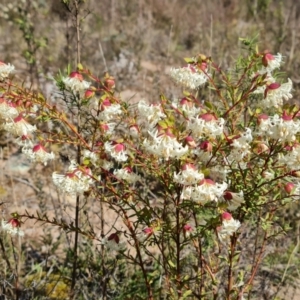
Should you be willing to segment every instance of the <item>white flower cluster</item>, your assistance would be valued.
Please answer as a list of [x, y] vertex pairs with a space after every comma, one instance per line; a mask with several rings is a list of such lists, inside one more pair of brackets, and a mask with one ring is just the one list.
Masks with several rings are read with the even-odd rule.
[[131, 184], [133, 184], [138, 181], [140, 180], [140, 176], [136, 174], [129, 168], [122, 168], [124, 169], [120, 169], [114, 170], [114, 173], [113, 173], [117, 179], [126, 181], [127, 182]]
[[277, 55], [266, 54], [265, 57], [266, 55], [267, 66], [263, 66], [261, 70], [257, 73], [262, 74], [268, 74], [272, 72], [276, 69], [280, 68], [280, 66], [282, 62], [282, 56], [279, 52]]
[[25, 136], [37, 130], [35, 124], [34, 126], [28, 123], [22, 116], [21, 114], [9, 122], [5, 122], [7, 123], [3, 124], [3, 128], [10, 133], [17, 136], [21, 136], [25, 135]]
[[183, 185], [191, 185], [196, 184], [203, 179], [204, 179], [204, 174], [200, 173], [196, 170], [194, 168], [190, 167], [187, 166], [185, 170], [183, 170], [178, 173], [174, 172], [174, 181]]
[[224, 128], [224, 124], [225, 122], [223, 118], [217, 119], [218, 120], [213, 119], [209, 121], [207, 121], [200, 117], [192, 117], [187, 123], [187, 130], [191, 130], [194, 137], [198, 139], [205, 137], [208, 137], [215, 138], [223, 133]]
[[60, 191], [71, 195], [81, 194], [89, 190], [90, 186], [94, 183], [94, 179], [92, 177], [90, 173], [88, 175], [88, 171], [83, 172], [80, 168], [79, 170], [77, 163], [75, 161], [71, 161], [68, 171], [66, 174], [59, 174], [55, 171], [52, 175], [52, 178], [54, 183]]
[[292, 142], [296, 140], [296, 134], [300, 132], [300, 121], [298, 120], [285, 120], [281, 117], [279, 115], [275, 114], [274, 116], [271, 116], [266, 119], [262, 119], [260, 122], [257, 134], [260, 136], [281, 141], [283, 141]]
[[122, 144], [114, 144], [111, 142], [107, 141], [104, 145], [105, 152], [115, 159], [118, 162], [126, 162], [128, 159], [128, 155], [124, 145]]
[[20, 229], [20, 226], [14, 226], [14, 222], [13, 224], [12, 220], [8, 222], [4, 220], [2, 220], [1, 223], [2, 230], [6, 231], [9, 234], [13, 236], [17, 235], [21, 237], [24, 236], [24, 232]]
[[3, 98], [0, 98], [0, 118], [5, 120], [7, 121], [16, 118], [19, 114], [18, 110], [17, 109], [13, 103], [9, 102]]
[[107, 122], [111, 120], [117, 118], [115, 117], [122, 114], [122, 110], [120, 104], [112, 104], [109, 106], [104, 106], [103, 110], [100, 112], [98, 117], [100, 121], [101, 120]]
[[159, 158], [163, 158], [167, 160], [171, 158], [179, 158], [186, 154], [189, 150], [188, 146], [184, 146], [180, 143], [179, 143], [175, 137], [171, 137], [166, 135], [160, 135], [158, 134], [158, 130], [155, 130], [151, 132], [149, 131], [150, 137], [151, 135], [151, 140], [145, 139], [143, 143], [144, 148], [147, 152], [156, 156]]
[[[263, 108], [268, 108], [273, 107], [277, 108], [283, 105], [283, 100], [287, 101], [288, 100], [292, 98], [292, 93], [291, 95], [292, 87], [292, 82], [289, 78], [287, 82], [282, 84], [277, 88], [271, 89], [267, 87], [269, 86], [263, 86], [257, 89], [254, 93], [257, 94], [262, 94], [266, 95], [262, 101], [260, 102], [260, 106]], [[274, 78], [270, 77], [269, 76], [268, 81], [275, 81]]]
[[77, 77], [66, 77], [62, 79], [62, 80], [66, 87], [68, 89], [75, 93], [80, 92], [82, 92], [89, 88], [91, 83], [84, 80], [82, 80]]
[[294, 147], [293, 147], [291, 151], [290, 151], [285, 155], [282, 153], [279, 154], [278, 159], [279, 163], [280, 163], [286, 166], [289, 170], [299, 169], [300, 163], [300, 146], [298, 145]]
[[243, 132], [239, 138], [233, 140], [232, 145], [231, 144], [232, 148], [230, 155], [229, 154], [228, 159], [231, 163], [233, 161], [240, 162], [243, 160], [246, 155], [250, 154], [250, 148], [251, 150], [250, 142], [251, 144], [253, 138], [252, 137], [251, 129], [246, 127], [246, 131], [244, 133]]
[[189, 65], [187, 67], [179, 68], [171, 68], [170, 72], [170, 76], [177, 82], [185, 87], [189, 88], [193, 90], [197, 89], [201, 86], [206, 82], [208, 78], [207, 75], [206, 76], [204, 72], [199, 72], [195, 70], [193, 66]]
[[215, 201], [217, 202], [220, 197], [221, 197], [228, 186], [226, 182], [220, 183], [216, 183], [211, 180], [203, 180], [201, 184], [185, 187], [184, 188], [181, 195], [182, 199], [195, 201], [195, 202], [203, 205], [207, 203], [208, 202]]
[[40, 145], [37, 145], [32, 148], [26, 147], [22, 147], [22, 151], [31, 161], [43, 163], [45, 165], [47, 165], [47, 163], [49, 160], [53, 160], [55, 157], [54, 153], [52, 151], [51, 153], [47, 152], [45, 148]]
[[2, 62], [0, 62], [0, 80], [3, 80], [8, 77], [10, 73], [14, 71], [15, 67], [14, 66], [10, 64], [6, 64]]
[[218, 228], [218, 236], [221, 242], [226, 243], [229, 241], [229, 237], [231, 236], [240, 228], [241, 224], [238, 220], [235, 220], [229, 213], [225, 213], [222, 215], [226, 214], [229, 215], [225, 218], [223, 218], [222, 225], [222, 226]]
[[142, 100], [138, 103], [137, 109], [138, 107], [138, 116], [140, 123], [142, 123], [146, 121], [150, 128], [156, 125], [158, 121], [159, 121], [166, 116], [162, 110], [162, 109], [161, 105], [156, 105], [150, 104], [150, 105], [144, 102], [146, 101]]

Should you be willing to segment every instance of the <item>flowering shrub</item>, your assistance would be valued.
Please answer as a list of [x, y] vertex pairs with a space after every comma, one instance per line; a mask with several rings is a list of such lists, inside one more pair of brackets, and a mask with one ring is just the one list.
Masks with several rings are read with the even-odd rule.
[[[60, 97], [53, 103], [40, 94], [29, 91], [7, 78], [14, 67], [1, 63], [0, 70], [2, 80], [1, 84], [0, 115], [3, 129], [15, 136], [17, 142], [31, 161], [46, 164], [59, 156], [50, 150], [50, 145], [69, 146], [71, 159], [65, 174], [53, 173], [53, 182], [60, 192], [76, 197], [75, 224], [62, 222], [43, 216], [20, 212], [13, 217], [19, 222], [2, 222], [3, 229], [15, 234], [21, 219], [29, 218], [55, 225], [69, 232], [74, 232], [94, 240], [100, 245], [103, 257], [114, 254], [141, 269], [148, 299], [158, 299], [158, 295], [170, 299], [243, 299], [250, 295], [252, 287], [266, 248], [285, 229], [274, 223], [278, 210], [285, 204], [299, 197], [300, 182], [299, 107], [286, 102], [291, 98], [292, 82], [283, 80], [276, 74], [282, 62], [282, 55], [250, 50], [248, 56], [240, 59], [229, 71], [221, 69], [211, 58], [201, 54], [186, 60], [187, 66], [180, 68], [172, 68], [170, 74], [174, 81], [187, 89], [181, 99], [167, 99], [164, 95], [150, 103], [142, 99], [136, 106], [125, 102], [116, 95], [114, 79], [107, 74], [102, 80], [79, 64], [77, 70], [57, 77], [56, 82]], [[103, 226], [99, 234], [94, 229], [84, 230], [79, 221], [79, 211], [88, 201], [99, 202], [122, 217], [123, 227], [118, 228], [111, 222], [111, 229], [106, 232]], [[159, 264], [159, 283], [153, 281], [147, 266], [148, 259]], [[253, 242], [248, 230], [255, 230], [255, 249], [245, 250], [243, 244]], [[44, 130], [46, 123], [49, 130]]]

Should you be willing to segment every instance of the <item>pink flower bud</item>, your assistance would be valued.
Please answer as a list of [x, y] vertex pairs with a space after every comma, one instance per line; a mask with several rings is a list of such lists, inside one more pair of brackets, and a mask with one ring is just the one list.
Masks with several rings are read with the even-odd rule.
[[228, 221], [232, 219], [232, 215], [230, 213], [226, 212], [225, 212], [223, 213], [222, 214], [222, 220], [227, 220]]
[[92, 98], [95, 94], [95, 91], [94, 91], [90, 89], [89, 89], [85, 91], [84, 98], [88, 99]]
[[113, 241], [117, 244], [119, 244], [120, 239], [119, 238], [118, 234], [117, 233], [113, 233], [106, 239], [109, 241]]
[[185, 139], [186, 144], [192, 148], [195, 148], [196, 146], [195, 139], [194, 141], [193, 137], [189, 136], [188, 135]]
[[39, 144], [35, 145], [33, 148], [33, 152], [44, 151], [42, 152], [47, 152], [43, 146]]
[[11, 225], [12, 227], [17, 228], [21, 227], [21, 223], [19, 219], [15, 218], [11, 218], [7, 223]]
[[125, 151], [125, 145], [120, 143], [118, 143], [114, 145], [114, 150], [118, 153], [124, 151]]
[[83, 77], [82, 74], [81, 74], [78, 72], [74, 71], [70, 73], [69, 77], [71, 78], [75, 78], [79, 80], [79, 81], [83, 81]]
[[200, 143], [200, 149], [204, 151], [205, 152], [212, 152], [213, 147], [211, 143], [208, 141], [204, 141]]
[[209, 185], [215, 185], [215, 182], [213, 180], [209, 179], [202, 179], [199, 184], [202, 185], [204, 184]]
[[182, 170], [193, 169], [193, 170], [197, 170], [197, 169], [194, 164], [190, 163], [186, 163], [182, 166]]
[[233, 198], [233, 196], [231, 192], [229, 191], [225, 191], [223, 195], [224, 199], [228, 201], [232, 200]]
[[298, 178], [300, 178], [300, 171], [294, 171], [296, 170], [290, 172], [291, 177], [292, 176]]
[[199, 117], [204, 120], [204, 121], [209, 122], [217, 120], [216, 116], [214, 114], [208, 113], [206, 113], [199, 116]]
[[258, 124], [260, 124], [264, 121], [269, 119], [267, 118], [269, 118], [267, 114], [260, 114], [257, 118]]
[[275, 59], [273, 55], [270, 53], [265, 53], [263, 57], [262, 58], [262, 63], [266, 68], [268, 65], [269, 61], [273, 60]]
[[287, 194], [291, 194], [295, 188], [295, 185], [291, 182], [287, 183], [284, 187], [284, 188], [287, 193]]
[[101, 130], [105, 132], [109, 130], [109, 126], [105, 123], [101, 123], [100, 126]]
[[151, 236], [154, 232], [153, 228], [149, 227], [147, 227], [143, 229], [143, 233], [148, 236]]
[[115, 81], [113, 77], [109, 77], [105, 80], [104, 84], [108, 89], [112, 89], [115, 88]]
[[180, 103], [182, 106], [185, 105], [189, 107], [193, 107], [194, 103], [189, 99], [185, 97], [181, 99], [180, 102]]
[[285, 121], [290, 121], [294, 118], [292, 117], [294, 116], [288, 115], [286, 111], [283, 111], [282, 119]]

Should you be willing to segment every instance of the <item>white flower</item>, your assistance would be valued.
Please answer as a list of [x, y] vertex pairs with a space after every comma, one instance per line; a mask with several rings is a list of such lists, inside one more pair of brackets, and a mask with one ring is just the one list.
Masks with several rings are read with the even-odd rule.
[[187, 123], [187, 130], [191, 130], [195, 138], [199, 138], [208, 137], [215, 138], [223, 133], [224, 126], [225, 120], [222, 118], [217, 119], [216, 117], [210, 114], [205, 114], [198, 117], [192, 117]]
[[138, 103], [137, 109], [138, 107], [138, 117], [140, 122], [145, 122], [145, 119], [149, 125], [150, 126], [152, 127], [156, 125], [158, 121], [167, 116], [163, 113], [162, 108], [160, 105], [156, 105], [144, 103], [146, 102], [142, 100]]
[[190, 164], [186, 164], [185, 166], [184, 164], [183, 170], [178, 173], [175, 173], [174, 171], [174, 181], [183, 185], [192, 185], [197, 183], [201, 180], [204, 179], [204, 175], [203, 174], [198, 172], [194, 166]]
[[184, 188], [182, 192], [182, 199], [191, 200], [203, 205], [208, 202], [215, 201], [217, 202], [227, 188], [227, 183], [223, 182], [222, 184], [218, 183], [215, 183], [215, 182], [209, 179], [204, 179], [199, 185], [189, 186]]
[[277, 108], [283, 105], [283, 100], [288, 100], [292, 98], [291, 89], [292, 91], [292, 82], [289, 78], [287, 83], [280, 84], [272, 81], [276, 81], [271, 77], [268, 77], [268, 82], [273, 82], [269, 84], [262, 87], [260, 87], [253, 93], [258, 94], [264, 94], [264, 99], [260, 102], [260, 106], [264, 108], [268, 108], [273, 107]]
[[107, 104], [108, 104], [109, 101], [109, 104], [110, 105], [102, 105], [103, 110], [99, 113], [99, 117], [98, 115], [99, 120], [105, 121], [106, 122], [112, 120], [110, 119], [115, 119], [116, 116], [122, 114], [121, 104], [111, 104], [108, 99], [108, 102], [104, 102]]
[[140, 176], [134, 173], [130, 167], [124, 167], [126, 168], [114, 170], [113, 174], [114, 174], [117, 179], [126, 181], [131, 184], [132, 184], [140, 180]]
[[173, 137], [166, 135], [159, 135], [157, 130], [154, 131], [149, 133], [152, 137], [151, 141], [145, 139], [143, 143], [145, 150], [154, 155], [160, 158], [163, 158], [167, 160], [170, 158], [179, 158], [186, 154], [187, 153], [189, 149], [187, 145], [185, 147], [180, 143], [179, 143], [175, 137]]
[[125, 242], [120, 242], [120, 241], [119, 237], [117, 233], [113, 233], [108, 237], [103, 238], [101, 242], [102, 246], [103, 244], [107, 250], [112, 251], [119, 251], [125, 249], [126, 245]]
[[295, 146], [285, 155], [281, 152], [278, 156], [278, 162], [284, 165], [291, 170], [298, 169], [300, 165], [300, 146]]
[[194, 117], [199, 114], [201, 109], [198, 107], [196, 107], [194, 103], [190, 101], [185, 101], [185, 98], [184, 98], [178, 103], [174, 101], [172, 102], [172, 106], [176, 109], [180, 109], [184, 114], [185, 117], [190, 118]]
[[74, 93], [80, 92], [84, 91], [90, 87], [90, 82], [83, 80], [83, 77], [80, 73], [76, 72], [72, 72], [69, 76], [62, 79], [63, 83], [65, 84], [66, 88], [70, 90]]
[[0, 98], [0, 116], [1, 118], [6, 120], [15, 118], [16, 117], [20, 114], [19, 113], [14, 104], [14, 103], [6, 101], [4, 98]]
[[123, 162], [127, 161], [128, 157], [125, 147], [125, 145], [121, 143], [105, 142], [104, 147], [105, 150], [107, 154], [108, 154], [112, 157], [117, 161], [119, 162]]
[[179, 68], [171, 68], [170, 72], [170, 76], [177, 82], [184, 86], [193, 90], [197, 89], [206, 82], [208, 78], [207, 76], [204, 72], [200, 72], [196, 71], [194, 67], [191, 65], [187, 65], [187, 67]]
[[29, 133], [36, 131], [36, 126], [33, 126], [28, 123], [20, 114], [18, 117], [14, 118], [12, 122], [8, 122], [3, 125], [3, 128], [7, 131], [15, 135], [20, 136], [26, 135]]
[[230, 155], [228, 157], [228, 161], [233, 162], [231, 161], [241, 162], [244, 158], [246, 156], [250, 153], [251, 153], [251, 147], [249, 143], [251, 143], [253, 138], [252, 137], [251, 129], [246, 127], [246, 131], [244, 133], [243, 132], [239, 138], [233, 140], [232, 145], [231, 144], [232, 148]]
[[85, 158], [89, 159], [94, 166], [99, 166], [99, 160], [98, 155], [94, 152], [92, 152], [86, 149], [86, 150], [83, 151], [83, 156], [84, 160]]
[[15, 67], [14, 66], [10, 64], [6, 64], [0, 61], [0, 79], [2, 80], [8, 77], [11, 72], [14, 71]]
[[19, 220], [13, 218], [8, 221], [8, 222], [4, 220], [1, 221], [1, 224], [2, 230], [6, 231], [8, 233], [13, 236], [16, 235], [20, 236], [20, 237], [24, 236], [24, 232], [20, 229], [20, 225], [21, 225]]
[[38, 144], [39, 145], [35, 145], [33, 148], [29, 148], [26, 146], [22, 148], [22, 152], [32, 161], [43, 163], [45, 165], [47, 165], [48, 160], [53, 160], [55, 157], [54, 153], [52, 151], [51, 153], [47, 152], [45, 148], [42, 145]]
[[238, 220], [236, 220], [232, 217], [230, 213], [226, 212], [222, 214], [222, 220], [223, 218], [222, 225], [222, 226], [218, 228], [218, 236], [221, 241], [225, 243], [229, 241], [229, 237], [231, 236], [240, 228], [241, 224]]
[[300, 131], [300, 121], [287, 118], [284, 117], [286, 116], [281, 117], [276, 114], [276, 115], [268, 117], [269, 118], [261, 118], [259, 122], [259, 126], [258, 130], [257, 135], [281, 141], [293, 142], [296, 138], [296, 134]]
[[244, 196], [243, 191], [242, 191], [238, 193], [231, 192], [229, 191], [225, 191], [224, 196], [223, 194], [224, 199], [228, 202], [228, 207], [227, 207], [230, 211], [234, 211], [235, 210], [239, 207], [240, 207], [243, 202], [244, 204]]
[[64, 192], [71, 195], [81, 194], [89, 190], [90, 186], [94, 183], [94, 179], [91, 177], [91, 173], [89, 169], [82, 170], [78, 168], [78, 167], [75, 161], [71, 161], [71, 163], [67, 173], [65, 174], [59, 174], [55, 172], [52, 174], [52, 178], [54, 183], [60, 191]]
[[263, 59], [265, 66], [263, 66], [261, 70], [257, 72], [260, 74], [270, 73], [276, 69], [280, 68], [280, 66], [282, 62], [282, 56], [279, 52], [277, 55], [273, 55], [269, 53], [266, 53]]

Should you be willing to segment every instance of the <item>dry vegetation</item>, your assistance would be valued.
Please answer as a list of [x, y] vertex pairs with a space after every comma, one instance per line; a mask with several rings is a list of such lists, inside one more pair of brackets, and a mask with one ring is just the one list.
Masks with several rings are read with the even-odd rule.
[[[162, 93], [170, 97], [176, 96], [181, 91], [168, 79], [167, 72], [170, 67], [182, 65], [182, 57], [191, 56], [200, 52], [210, 56], [226, 70], [234, 58], [244, 50], [239, 38], [258, 38], [260, 51], [265, 49], [283, 54], [285, 63], [284, 70], [294, 83], [294, 100], [300, 93], [300, 49], [298, 45], [300, 37], [300, 2], [291, 0], [284, 1], [274, 0], [214, 0], [208, 1], [190, 0], [87, 0], [83, 7], [82, 44], [81, 63], [100, 76], [107, 71], [116, 78], [117, 88], [123, 98], [134, 101], [144, 98], [150, 101]], [[49, 77], [54, 76], [59, 69], [65, 69], [68, 64], [75, 66], [76, 44], [72, 17], [64, 8], [60, 0], [0, 1], [0, 40], [1, 60], [15, 65], [17, 78], [30, 88], [40, 90], [50, 98], [55, 88]], [[14, 210], [23, 210], [47, 212], [52, 216], [68, 220], [72, 219], [72, 199], [62, 198], [53, 191], [50, 175], [53, 169], [64, 168], [64, 157], [54, 166], [43, 167], [29, 165], [19, 152], [12, 139], [0, 130], [1, 159], [0, 164], [0, 196], [2, 212], [5, 217]], [[25, 279], [20, 287], [26, 290], [18, 299], [67, 299], [65, 293], [68, 280], [61, 281], [57, 274], [63, 274], [69, 261], [63, 257], [71, 243], [70, 236], [60, 234], [56, 229], [29, 222], [23, 225], [26, 236], [19, 247], [18, 266]], [[273, 244], [269, 250], [272, 255], [267, 259], [257, 280], [257, 288], [262, 296], [255, 299], [300, 299], [293, 287], [297, 285], [299, 263], [298, 242], [296, 238], [299, 234], [298, 214], [299, 204], [295, 204], [283, 213], [293, 229], [277, 245]], [[101, 280], [99, 273], [91, 274], [91, 265], [84, 265], [84, 255], [81, 260], [83, 272], [81, 279]], [[12, 291], [13, 287], [5, 286], [5, 279], [0, 279], [1, 293], [0, 299], [17, 299]], [[53, 280], [60, 283], [61, 294], [59, 296], [50, 285]], [[86, 211], [93, 211], [93, 215], [101, 214], [100, 206], [86, 207]], [[33, 274], [37, 274], [41, 280], [48, 279], [33, 288]], [[91, 290], [86, 299], [97, 299], [97, 287]], [[284, 287], [281, 283], [282, 278], [288, 279]], [[5, 261], [1, 260], [1, 268], [5, 268]], [[283, 292], [277, 294], [279, 285]], [[109, 215], [108, 219], [115, 219], [114, 215]], [[128, 295], [121, 299], [132, 299]], [[91, 245], [85, 245], [85, 252]], [[86, 252], [86, 256], [94, 256]]]

